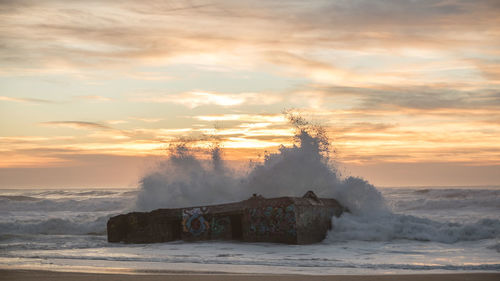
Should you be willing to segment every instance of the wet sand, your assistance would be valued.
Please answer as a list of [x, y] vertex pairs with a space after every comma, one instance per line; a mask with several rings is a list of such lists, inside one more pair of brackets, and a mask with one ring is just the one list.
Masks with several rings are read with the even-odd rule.
[[19, 281], [88, 281], [172, 281], [231, 281], [366, 281], [370, 280], [379, 281], [415, 281], [419, 280], [432, 281], [496, 281], [500, 280], [500, 273], [465, 273], [443, 274], [425, 274], [403, 275], [337, 275], [321, 276], [299, 275], [280, 275], [258, 274], [221, 274], [177, 273], [145, 274], [124, 274], [61, 272], [49, 271], [27, 270], [0, 270], [0, 280]]

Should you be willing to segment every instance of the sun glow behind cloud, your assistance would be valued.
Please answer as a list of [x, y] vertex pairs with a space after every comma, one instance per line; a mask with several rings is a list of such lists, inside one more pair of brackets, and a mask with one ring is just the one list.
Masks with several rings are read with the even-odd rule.
[[291, 108], [312, 122], [326, 126], [336, 148], [335, 158], [341, 163], [363, 166], [390, 163], [448, 163], [452, 165], [500, 165], [500, 66], [499, 6], [492, 1], [328, 1], [217, 1], [166, 2], [104, 1], [90, 5], [82, 1], [8, 1], [0, 4], [0, 137], [1, 166], [5, 168], [79, 165], [82, 160], [74, 155], [90, 155], [139, 157], [164, 155], [169, 143], [181, 139], [196, 148], [205, 148], [216, 142], [229, 151], [224, 156], [233, 160], [250, 159], [260, 153], [293, 143], [293, 131], [281, 112]]

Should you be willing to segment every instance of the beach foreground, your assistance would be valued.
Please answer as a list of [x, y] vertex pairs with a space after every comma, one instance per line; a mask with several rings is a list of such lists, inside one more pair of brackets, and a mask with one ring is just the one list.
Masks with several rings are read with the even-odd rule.
[[385, 281], [395, 280], [406, 281], [418, 281], [416, 280], [437, 281], [487, 281], [500, 280], [500, 273], [474, 273], [452, 274], [426, 274], [404, 275], [333, 275], [321, 276], [299, 275], [280, 275], [258, 274], [210, 274], [188, 273], [136, 274], [83, 273], [71, 272], [64, 272], [29, 270], [0, 270], [0, 280], [5, 280], [14, 281], [19, 280], [28, 281], [32, 280], [37, 281], [53, 281], [61, 280], [84, 281], [91, 280], [122, 281], [134, 280], [137, 281], [155, 281], [160, 280], [167, 281], [171, 280], [182, 281], [190, 281], [194, 280], [205, 281], [222, 281], [226, 280], [241, 281], [297, 281], [301, 280], [316, 281], [355, 281], [376, 280]]

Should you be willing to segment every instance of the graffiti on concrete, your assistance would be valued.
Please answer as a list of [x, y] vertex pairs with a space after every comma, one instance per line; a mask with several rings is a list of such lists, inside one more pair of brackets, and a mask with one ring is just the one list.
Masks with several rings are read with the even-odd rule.
[[211, 223], [211, 233], [212, 239], [220, 239], [224, 238], [228, 236], [230, 237], [230, 233], [231, 229], [230, 227], [231, 223], [229, 217], [225, 216], [226, 217], [213, 217]]
[[254, 235], [262, 236], [273, 235], [289, 235], [293, 236], [296, 235], [295, 222], [295, 209], [294, 205], [290, 205], [286, 206], [280, 206], [272, 207], [272, 206], [256, 208], [251, 208], [247, 213], [248, 218], [246, 219], [250, 222], [249, 229]]
[[196, 207], [169, 209], [160, 209], [149, 212], [135, 212], [113, 216], [108, 221], [107, 226], [108, 242], [140, 243], [150, 243], [172, 241], [181, 239], [185, 241], [199, 241], [215, 239], [220, 240], [240, 240], [246, 242], [269, 242], [293, 244], [308, 244], [322, 241], [331, 227], [331, 219], [333, 215], [337, 217], [347, 210], [337, 200], [329, 198], [317, 198], [313, 192], [308, 192], [303, 198], [295, 197], [265, 198], [256, 194], [247, 200], [239, 202], [201, 207]]
[[193, 208], [191, 209], [183, 209], [183, 214], [182, 212], [183, 218], [182, 223], [184, 232], [190, 233], [194, 236], [198, 236], [204, 233], [210, 229], [210, 225], [208, 221], [202, 216], [207, 213], [207, 208]]

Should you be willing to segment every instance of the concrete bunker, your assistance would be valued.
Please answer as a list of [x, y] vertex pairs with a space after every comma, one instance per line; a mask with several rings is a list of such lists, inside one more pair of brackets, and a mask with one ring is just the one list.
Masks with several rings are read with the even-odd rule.
[[302, 197], [292, 197], [266, 198], [255, 194], [250, 198], [240, 202], [206, 206], [170, 209], [159, 209], [149, 212], [134, 212], [111, 217], [107, 224], [108, 242], [138, 243], [155, 243], [179, 240], [189, 241], [212, 240], [234, 240], [246, 242], [269, 242], [293, 244], [308, 244], [322, 241], [331, 227], [331, 216], [340, 216], [346, 210], [336, 199], [319, 198], [310, 190]]

